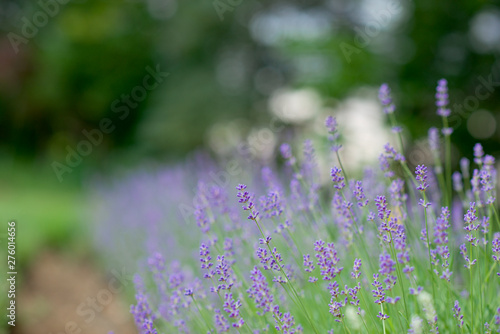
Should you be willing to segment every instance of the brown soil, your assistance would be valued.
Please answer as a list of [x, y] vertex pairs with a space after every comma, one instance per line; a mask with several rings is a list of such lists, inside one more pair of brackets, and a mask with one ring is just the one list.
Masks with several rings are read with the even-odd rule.
[[17, 297], [17, 318], [14, 334], [107, 334], [110, 330], [117, 334], [137, 334], [132, 317], [129, 311], [129, 304], [124, 300], [122, 285], [126, 283], [129, 289], [132, 284], [130, 280], [117, 280], [113, 274], [105, 274], [99, 271], [85, 260], [75, 260], [49, 251], [38, 256], [24, 278]]

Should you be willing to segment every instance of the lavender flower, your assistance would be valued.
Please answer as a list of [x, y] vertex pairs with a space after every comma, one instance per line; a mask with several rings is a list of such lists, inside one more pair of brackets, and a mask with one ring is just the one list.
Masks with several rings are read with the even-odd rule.
[[251, 272], [250, 278], [252, 283], [251, 287], [247, 291], [250, 298], [254, 300], [256, 307], [262, 310], [262, 312], [257, 312], [258, 315], [263, 315], [271, 310], [274, 299], [273, 295], [270, 293], [268, 285], [266, 279], [260, 270], [255, 266]]
[[462, 174], [465, 180], [469, 178], [469, 171], [470, 161], [466, 158], [461, 158], [460, 161], [460, 166]]
[[462, 178], [462, 174], [461, 176], [460, 172], [454, 172], [452, 176], [453, 184], [453, 189], [457, 192], [461, 192], [463, 189]]
[[471, 260], [468, 256], [467, 252], [467, 248], [465, 244], [461, 244], [459, 248], [460, 248], [460, 253], [463, 257], [466, 263], [464, 266], [466, 268], [470, 270], [473, 265], [477, 262], [477, 259]]
[[356, 197], [357, 203], [358, 206], [362, 208], [363, 207], [367, 205], [369, 201], [367, 200], [363, 190], [362, 181], [356, 181], [355, 184], [355, 188], [353, 192], [355, 197]]
[[442, 79], [437, 82], [439, 83], [438, 84], [436, 90], [436, 105], [438, 108], [437, 114], [440, 116], [444, 117], [448, 117], [450, 115], [450, 111], [451, 110], [447, 109], [448, 102], [448, 90], [447, 83], [446, 79]]
[[319, 240], [314, 243], [315, 247], [317, 263], [324, 280], [328, 281], [331, 280], [341, 273], [344, 267], [338, 267], [337, 265], [340, 260], [337, 256], [337, 252], [333, 243], [329, 243], [325, 245], [325, 241]]
[[246, 191], [247, 186], [243, 184], [239, 184], [236, 188], [238, 191], [237, 196], [239, 199], [239, 203], [243, 204], [242, 208], [246, 211], [250, 211], [250, 213], [247, 219], [256, 221], [259, 214], [259, 213], [256, 208], [254, 203], [253, 202], [253, 195]]
[[201, 269], [205, 269], [207, 271], [204, 275], [204, 278], [210, 279], [214, 276], [215, 272], [212, 268], [214, 264], [211, 261], [212, 259], [210, 255], [210, 251], [208, 246], [206, 244], [202, 243], [200, 246], [199, 252], [201, 265]]
[[428, 140], [430, 148], [432, 152], [436, 158], [439, 157], [439, 133], [437, 128], [433, 127], [429, 129], [428, 134]]
[[230, 328], [230, 325], [228, 321], [224, 316], [218, 308], [217, 310], [216, 308], [214, 317], [214, 321], [216, 328], [217, 332], [222, 333], [228, 332]]
[[344, 178], [342, 175], [342, 170], [336, 166], [331, 169], [331, 173], [332, 181], [334, 182], [334, 186], [335, 188], [340, 190], [344, 188], [345, 186]]
[[396, 269], [395, 268], [396, 263], [386, 251], [383, 252], [385, 253], [380, 254], [379, 259], [379, 265], [380, 267], [379, 272], [380, 274], [385, 276], [384, 283], [386, 283], [386, 290], [390, 290], [396, 283], [396, 277], [391, 273], [394, 273]]
[[492, 242], [492, 253], [493, 253], [492, 257], [495, 262], [500, 262], [500, 233], [495, 233], [494, 238]]
[[229, 314], [227, 315], [231, 318], [238, 318], [240, 314], [239, 309], [241, 306], [241, 302], [238, 300], [234, 300], [233, 295], [232, 293], [226, 293], [224, 297], [224, 306], [223, 304], [224, 310]]
[[482, 158], [484, 154], [483, 148], [481, 144], [477, 143], [476, 143], [473, 149], [474, 153], [474, 163], [475, 163], [480, 166], [482, 165]]
[[331, 116], [328, 116], [325, 121], [325, 127], [326, 127], [329, 134], [328, 136], [328, 140], [333, 143], [332, 147], [331, 148], [333, 152], [338, 152], [342, 145], [338, 144], [339, 133], [338, 132], [337, 125], [338, 127], [337, 122], [335, 118]]
[[372, 291], [374, 297], [376, 298], [375, 303], [377, 304], [381, 304], [385, 302], [385, 295], [386, 297], [385, 290], [382, 285], [379, 281], [379, 274], [373, 274], [373, 278], [374, 282], [373, 281], [372, 285], [374, 288]]
[[459, 301], [457, 300], [455, 300], [453, 309], [453, 318], [454, 316], [457, 320], [457, 323], [459, 328], [462, 328], [463, 326], [464, 321], [463, 320], [463, 316], [461, 313], [461, 309], [459, 305]]
[[424, 191], [427, 189], [428, 185], [426, 181], [427, 177], [427, 167], [424, 165], [418, 165], [415, 170], [416, 177], [416, 181], [420, 183], [419, 184], [417, 188], [417, 190]]
[[142, 331], [143, 334], [156, 334], [158, 333], [156, 329], [154, 329], [153, 324], [153, 323], [150, 319], [146, 319], [142, 325], [141, 327]]
[[313, 261], [310, 260], [310, 256], [308, 253], [307, 255], [303, 255], [303, 264], [305, 268], [305, 271], [311, 273], [315, 269]]
[[383, 107], [384, 113], [388, 114], [392, 114], [394, 112], [395, 108], [394, 104], [392, 103], [392, 99], [390, 94], [391, 90], [388, 85], [384, 83], [380, 87], [378, 96], [381, 103]]
[[471, 246], [477, 246], [478, 241], [476, 237], [475, 238], [473, 234], [480, 226], [480, 224], [475, 224], [476, 221], [477, 223], [478, 218], [476, 215], [476, 203], [472, 202], [467, 212], [464, 216], [465, 225], [464, 230], [468, 231], [467, 232], [465, 237], [467, 241], [471, 243]]
[[388, 209], [387, 204], [386, 197], [384, 196], [377, 196], [376, 200], [375, 198], [375, 203], [377, 207], [378, 211], [378, 217], [383, 220], [384, 220], [388, 219], [391, 213], [391, 210]]
[[351, 276], [352, 278], [357, 279], [360, 277], [361, 273], [360, 271], [362, 263], [361, 259], [356, 258], [354, 261], [353, 270], [353, 272], [351, 272]]
[[134, 318], [136, 324], [138, 328], [141, 328], [141, 334], [153, 333], [150, 331], [153, 330], [150, 325], [156, 318], [150, 306], [149, 299], [144, 290], [144, 285], [140, 276], [136, 275], [134, 278], [134, 283], [137, 292], [136, 297], [137, 305], [131, 305], [130, 311]]
[[[280, 150], [288, 166], [279, 170], [259, 166], [259, 162], [244, 162], [242, 173], [259, 195], [250, 192], [244, 184], [236, 186], [238, 203], [230, 201], [225, 185], [208, 183], [222, 181], [219, 166], [205, 158], [197, 158], [168, 177], [161, 173], [155, 178], [146, 173], [120, 184], [112, 194], [121, 200], [111, 205], [105, 200], [103, 207], [112, 212], [106, 219], [120, 222], [129, 233], [123, 233], [125, 248], [120, 249], [123, 262], [134, 259], [142, 252], [153, 256], [142, 258], [137, 267], [143, 277], [148, 277], [148, 291], [138, 275], [135, 281], [136, 300], [130, 309], [140, 334], [163, 331], [185, 333], [206, 333], [251, 332], [261, 334], [272, 331], [289, 334], [362, 331], [363, 324], [370, 333], [377, 316], [389, 332], [438, 333], [438, 316], [448, 332], [463, 329], [465, 314], [459, 305], [475, 304], [467, 311], [469, 332], [494, 332], [500, 329], [500, 308], [494, 304], [500, 255], [500, 233], [496, 233], [496, 189], [497, 172], [494, 158], [484, 153], [480, 144], [474, 148], [475, 170], [469, 173], [469, 160], [461, 159], [459, 171], [453, 174], [453, 185], [460, 198], [454, 198], [449, 207], [442, 207], [441, 190], [433, 174], [426, 174], [431, 165], [418, 165], [415, 172], [415, 187], [421, 192], [418, 198], [391, 167], [399, 162], [406, 173], [405, 156], [389, 144], [385, 145], [380, 159], [382, 172], [366, 171], [363, 182], [354, 180], [347, 184], [344, 171], [337, 167], [331, 169], [332, 188], [322, 182], [330, 175], [320, 175], [319, 160], [311, 141], [305, 140], [302, 160], [295, 159], [291, 145], [283, 144]], [[437, 97], [438, 114], [445, 118], [449, 115], [446, 81], [439, 81]], [[440, 133], [433, 127], [429, 132], [429, 144], [436, 163], [440, 164]], [[394, 113], [394, 107], [388, 85], [382, 85], [380, 97], [386, 113]], [[338, 148], [338, 124], [332, 116], [325, 123], [333, 146]], [[189, 239], [177, 234], [175, 208], [180, 209], [186, 228], [198, 226], [188, 231]], [[464, 261], [451, 271], [456, 244]], [[238, 208], [240, 204], [254, 225], [242, 223]], [[409, 290], [411, 298], [399, 298], [399, 287]], [[482, 285], [464, 292], [465, 281]], [[476, 323], [474, 317], [484, 307], [482, 324]], [[432, 274], [447, 282], [428, 278], [428, 256]], [[371, 291], [374, 303], [360, 302]], [[194, 242], [200, 246], [198, 255], [189, 247]], [[353, 267], [344, 273], [342, 260]], [[330, 300], [322, 299], [322, 292], [330, 293]], [[278, 250], [288, 249], [286, 260]], [[296, 318], [305, 321], [304, 327], [295, 323]], [[458, 301], [446, 304], [452, 294]], [[198, 185], [192, 198], [191, 184]], [[425, 244], [417, 243], [420, 232]], [[227, 173], [235, 171], [228, 162]], [[418, 204], [425, 208], [425, 220]], [[481, 270], [471, 270], [476, 263]], [[324, 322], [321, 312], [329, 316]], [[392, 306], [404, 301], [405, 306]], [[452, 132], [443, 128], [445, 136]], [[480, 295], [483, 303], [475, 303]], [[324, 205], [331, 198], [331, 206]], [[113, 248], [120, 243], [109, 243]], [[112, 228], [107, 235], [114, 235]]]
[[[441, 209], [441, 216], [436, 220], [436, 224], [434, 228], [434, 242], [436, 245], [435, 249], [431, 250], [431, 254], [434, 260], [432, 264], [436, 265], [439, 263], [438, 256], [440, 257], [442, 262], [441, 266], [443, 269], [441, 273], [440, 278], [449, 281], [452, 274], [449, 270], [449, 264], [448, 260], [450, 256], [450, 253], [448, 247], [448, 235], [447, 231], [450, 226], [449, 223], [450, 212], [447, 206]], [[438, 275], [438, 270], [434, 268], [434, 272]]]
[[283, 197], [282, 193], [278, 189], [269, 191], [267, 196], [260, 197], [260, 203], [266, 218], [276, 217], [280, 216], [283, 212]]
[[296, 158], [292, 155], [291, 146], [285, 143], [281, 145], [280, 150], [282, 157], [286, 160], [287, 164], [287, 165], [292, 166], [296, 163]]

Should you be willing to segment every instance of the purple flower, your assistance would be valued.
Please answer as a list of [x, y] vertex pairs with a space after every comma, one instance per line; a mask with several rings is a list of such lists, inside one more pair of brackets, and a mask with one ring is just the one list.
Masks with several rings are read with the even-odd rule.
[[305, 271], [311, 273], [315, 268], [313, 263], [314, 262], [310, 260], [310, 256], [308, 253], [307, 255], [303, 255], [303, 264], [305, 268]]
[[150, 319], [146, 319], [143, 323], [141, 327], [142, 331], [142, 334], [156, 334], [158, 333], [156, 329], [154, 329], [153, 325], [153, 321]]
[[419, 286], [418, 286], [416, 290], [414, 288], [410, 287], [409, 290], [410, 295], [416, 295], [421, 294], [419, 293], [423, 291], [423, 287]]
[[156, 318], [151, 308], [148, 300], [148, 296], [145, 294], [143, 281], [140, 276], [136, 275], [134, 278], [134, 284], [137, 292], [135, 296], [137, 303], [136, 305], [131, 305], [130, 312], [133, 316], [137, 327], [142, 329], [141, 334], [149, 333], [145, 331], [153, 329], [145, 329], [142, 325], [152, 323]]
[[465, 180], [469, 178], [469, 171], [470, 161], [466, 158], [461, 158], [460, 162], [460, 166], [462, 174]]
[[233, 273], [229, 263], [226, 260], [224, 256], [217, 256], [217, 264], [215, 267], [215, 274], [220, 277], [216, 280], [221, 283], [216, 287], [212, 287], [211, 291], [216, 293], [222, 290], [230, 290], [234, 284]]
[[337, 267], [338, 262], [340, 261], [337, 254], [334, 243], [325, 244], [322, 240], [315, 241], [315, 250], [317, 254], [315, 256], [317, 260], [317, 264], [320, 269], [321, 275], [323, 276], [323, 280], [331, 280], [341, 273], [344, 267]]
[[431, 151], [437, 156], [438, 156], [439, 152], [439, 132], [437, 128], [433, 127], [431, 127], [428, 132], [428, 140]]
[[282, 266], [281, 264], [279, 263], [283, 261], [280, 253], [277, 253], [277, 252], [276, 248], [273, 248], [272, 253], [273, 254], [269, 254], [269, 253], [266, 249], [262, 248], [258, 248], [256, 252], [257, 257], [260, 259], [260, 263], [263, 264], [263, 268], [266, 270], [270, 270], [272, 269], [276, 271], [280, 271]]
[[384, 314], [381, 312], [379, 312], [377, 316], [379, 318], [382, 320], [385, 320], [389, 318], [389, 315], [385, 314]]
[[492, 241], [492, 253], [493, 253], [492, 257], [494, 261], [499, 262], [500, 262], [500, 233], [495, 233], [494, 237]]
[[253, 201], [253, 195], [246, 191], [247, 186], [243, 184], [239, 184], [236, 188], [238, 191], [237, 196], [239, 199], [239, 203], [243, 204], [242, 208], [246, 211], [250, 211], [250, 213], [247, 219], [256, 221], [259, 214], [257, 210]]
[[462, 179], [462, 175], [457, 171], [458, 172], [454, 172], [452, 176], [453, 183], [453, 187], [456, 192], [461, 192], [463, 189]]
[[396, 262], [392, 260], [390, 255], [385, 251], [384, 253], [380, 254], [379, 258], [379, 262], [380, 266], [379, 273], [386, 276], [394, 272], [395, 268]]
[[427, 167], [424, 165], [418, 165], [415, 170], [416, 177], [416, 181], [420, 183], [419, 184], [417, 188], [417, 190], [424, 191], [427, 189], [428, 185], [426, 181], [427, 177]]
[[383, 154], [380, 154], [379, 159], [380, 167], [381, 171], [383, 171], [385, 177], [390, 178], [394, 176], [395, 175], [393, 171], [390, 168], [390, 164], [389, 160], [387, 156]]
[[387, 208], [387, 204], [386, 197], [384, 196], [377, 196], [376, 200], [375, 198], [375, 203], [377, 207], [378, 211], [378, 217], [383, 220], [384, 220], [388, 219], [392, 211]]
[[450, 115], [450, 111], [447, 107], [449, 102], [448, 99], [448, 90], [447, 83], [446, 79], [442, 79], [438, 81], [438, 84], [436, 90], [436, 105], [438, 108], [437, 113], [438, 115], [443, 117], [447, 117]]
[[253, 299], [257, 307], [263, 311], [261, 312], [257, 312], [258, 315], [263, 315], [267, 312], [270, 312], [271, 310], [274, 299], [273, 295], [270, 293], [268, 285], [265, 277], [260, 270], [256, 266], [251, 272], [250, 278], [252, 282], [251, 287], [247, 291], [249, 298]]
[[341, 146], [338, 142], [339, 135], [337, 126], [337, 122], [335, 118], [331, 116], [328, 116], [325, 121], [325, 125], [329, 134], [328, 136], [328, 140], [333, 143], [333, 146], [331, 147], [332, 151], [337, 152], [341, 147]]
[[345, 186], [344, 178], [342, 175], [342, 170], [336, 166], [331, 169], [331, 173], [332, 181], [333, 181], [335, 185], [334, 186], [335, 188], [340, 190], [344, 188]]
[[194, 213], [195, 219], [198, 226], [203, 233], [207, 233], [210, 229], [210, 222], [205, 208], [200, 205], [196, 205]]
[[454, 307], [452, 308], [453, 312], [453, 318], [454, 316], [457, 320], [459, 329], [463, 327], [464, 320], [463, 322], [463, 316], [461, 313], [461, 308], [460, 308], [458, 300], [457, 299], [454, 303]]
[[[441, 273], [440, 278], [449, 281], [452, 274], [448, 269], [449, 265], [450, 265], [448, 261], [450, 254], [448, 247], [448, 233], [447, 231], [450, 226], [449, 223], [450, 212], [447, 206], [441, 209], [441, 215], [437, 218], [435, 227], [434, 228], [434, 243], [436, 244], [436, 248], [431, 251], [433, 259], [434, 259], [433, 264], [436, 265], [439, 263], [438, 255], [440, 257], [442, 262], [441, 266], [443, 269]], [[438, 270], [434, 269], [434, 273], [438, 274]]]
[[330, 133], [334, 133], [337, 132], [337, 128], [338, 124], [337, 123], [336, 118], [332, 117], [333, 116], [328, 116], [325, 120], [325, 127], [326, 127], [328, 132]]
[[357, 204], [359, 207], [363, 207], [367, 205], [368, 203], [368, 198], [367, 200], [363, 190], [362, 181], [356, 181], [355, 183], [355, 187], [353, 193], [356, 198], [357, 202]]
[[444, 136], [450, 136], [453, 132], [453, 128], [449, 127], [446, 127], [441, 130], [443, 131], [441, 131]]
[[206, 244], [202, 243], [200, 246], [199, 252], [201, 265], [201, 269], [206, 269], [207, 272], [204, 274], [204, 278], [211, 279], [215, 273], [215, 272], [212, 268], [214, 264], [211, 261], [212, 259], [210, 255], [210, 251], [208, 246]]
[[231, 293], [226, 293], [224, 299], [224, 303], [223, 307], [226, 312], [228, 313], [230, 318], [235, 318], [239, 317], [239, 308], [241, 307], [241, 303], [238, 299], [236, 302], [233, 298], [233, 294]]
[[474, 163], [475, 163], [480, 166], [482, 165], [482, 158], [484, 154], [483, 148], [481, 144], [480, 143], [476, 143], [473, 149], [474, 155]]
[[372, 291], [374, 297], [376, 298], [375, 303], [377, 304], [381, 304], [385, 302], [385, 290], [383, 287], [382, 283], [379, 282], [379, 274], [373, 274], [373, 277], [374, 281], [371, 285], [375, 288]]
[[396, 207], [400, 207], [405, 203], [407, 199], [407, 195], [404, 191], [404, 181], [400, 179], [396, 179], [391, 182], [391, 184], [389, 190], [392, 201], [392, 205]]
[[466, 263], [464, 266], [466, 268], [470, 270], [473, 265], [477, 262], [477, 259], [475, 259], [471, 261], [467, 254], [467, 248], [465, 244], [461, 244], [459, 248], [460, 248], [460, 253], [463, 257]]
[[216, 328], [217, 332], [229, 332], [227, 331], [231, 328], [230, 327], [228, 320], [227, 320], [219, 309], [216, 309], [215, 312], [214, 321]]
[[354, 261], [353, 270], [353, 272], [351, 272], [351, 277], [355, 279], [359, 278], [361, 274], [360, 270], [362, 265], [361, 259], [356, 258]]
[[475, 224], [476, 221], [477, 223], [478, 218], [476, 215], [476, 204], [475, 202], [471, 202], [469, 208], [464, 216], [465, 225], [464, 230], [466, 230], [467, 231], [466, 236], [466, 240], [470, 242], [472, 246], [476, 246], [477, 244], [477, 240], [478, 239], [473, 236], [473, 232], [477, 230], [480, 226], [480, 224]]
[[395, 109], [395, 107], [393, 103], [392, 104], [392, 99], [390, 94], [391, 90], [387, 83], [385, 83], [380, 86], [378, 96], [381, 103], [382, 104], [384, 113], [389, 114], [393, 113]]
[[277, 304], [273, 309], [273, 317], [275, 320], [275, 329], [278, 331], [282, 332], [284, 334], [292, 334], [296, 333], [298, 326], [295, 328], [292, 327], [295, 326], [295, 322], [293, 316], [289, 313], [282, 314], [279, 310], [279, 306]]
[[296, 161], [294, 156], [292, 154], [291, 148], [289, 144], [285, 143], [283, 143], [280, 147], [280, 151], [283, 158], [287, 161], [287, 165], [292, 166], [294, 165]]

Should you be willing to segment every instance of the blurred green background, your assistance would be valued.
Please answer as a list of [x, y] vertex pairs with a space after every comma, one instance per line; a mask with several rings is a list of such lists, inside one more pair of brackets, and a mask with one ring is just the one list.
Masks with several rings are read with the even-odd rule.
[[[447, 78], [449, 83], [455, 155], [471, 156], [473, 143], [480, 141], [488, 153], [498, 156], [500, 149], [500, 93], [500, 3], [496, 1], [470, 1], [307, 0], [287, 1], [225, 0], [195, 1], [161, 0], [77, 0], [1, 1], [0, 7], [2, 38], [0, 42], [0, 170], [3, 176], [0, 186], [0, 209], [2, 222], [13, 218], [19, 222], [19, 253], [21, 265], [27, 265], [42, 247], [70, 249], [77, 252], [90, 246], [87, 229], [85, 187], [89, 175], [107, 172], [118, 167], [139, 165], [149, 161], [169, 162], [180, 159], [193, 150], [208, 149], [219, 155], [230, 154], [233, 143], [250, 140], [255, 129], [268, 126], [275, 115], [290, 131], [307, 128], [345, 99], [358, 94], [360, 87], [368, 89], [372, 97], [380, 83], [387, 82], [392, 87], [399, 120], [404, 124], [407, 139], [424, 138], [430, 125], [440, 126], [434, 103], [434, 92], [438, 78]], [[168, 74], [160, 77], [156, 86], [152, 73], [157, 69]], [[85, 133], [91, 133], [96, 144], [84, 145], [89, 139]], [[278, 105], [284, 96], [290, 98], [282, 109]], [[285, 138], [289, 132], [283, 131], [275, 142]]]

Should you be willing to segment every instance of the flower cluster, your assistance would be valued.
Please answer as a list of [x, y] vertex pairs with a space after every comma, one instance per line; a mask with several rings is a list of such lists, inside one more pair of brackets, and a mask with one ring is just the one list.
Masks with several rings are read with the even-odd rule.
[[[157, 174], [151, 181], [141, 173], [138, 180], [132, 177], [107, 193], [111, 204], [106, 207], [115, 217], [103, 221], [99, 228], [109, 226], [103, 244], [110, 247], [123, 244], [121, 260], [136, 261], [139, 274], [134, 278], [135, 301], [130, 310], [140, 333], [328, 333], [430, 333], [481, 332], [492, 333], [500, 331], [500, 225], [497, 201], [497, 163], [478, 143], [470, 154], [473, 160], [453, 156], [449, 159], [441, 151], [456, 154], [450, 149], [451, 131], [446, 124], [450, 115], [447, 81], [439, 80], [436, 93], [436, 105], [443, 124], [441, 134], [437, 127], [429, 129], [428, 140], [434, 164], [405, 158], [403, 131], [394, 131], [396, 147], [387, 144], [380, 148], [380, 165], [360, 171], [345, 170], [341, 148], [342, 139], [336, 119], [329, 116], [325, 122], [329, 144], [334, 150], [314, 148], [320, 139], [303, 141], [302, 152], [286, 143], [277, 148], [274, 165], [262, 166], [260, 162], [234, 158], [242, 172], [226, 178], [217, 163], [206, 157], [198, 157], [184, 167]], [[379, 98], [393, 128], [398, 130], [395, 109], [388, 84], [380, 86]], [[118, 227], [131, 236], [129, 240], [112, 240]]]

